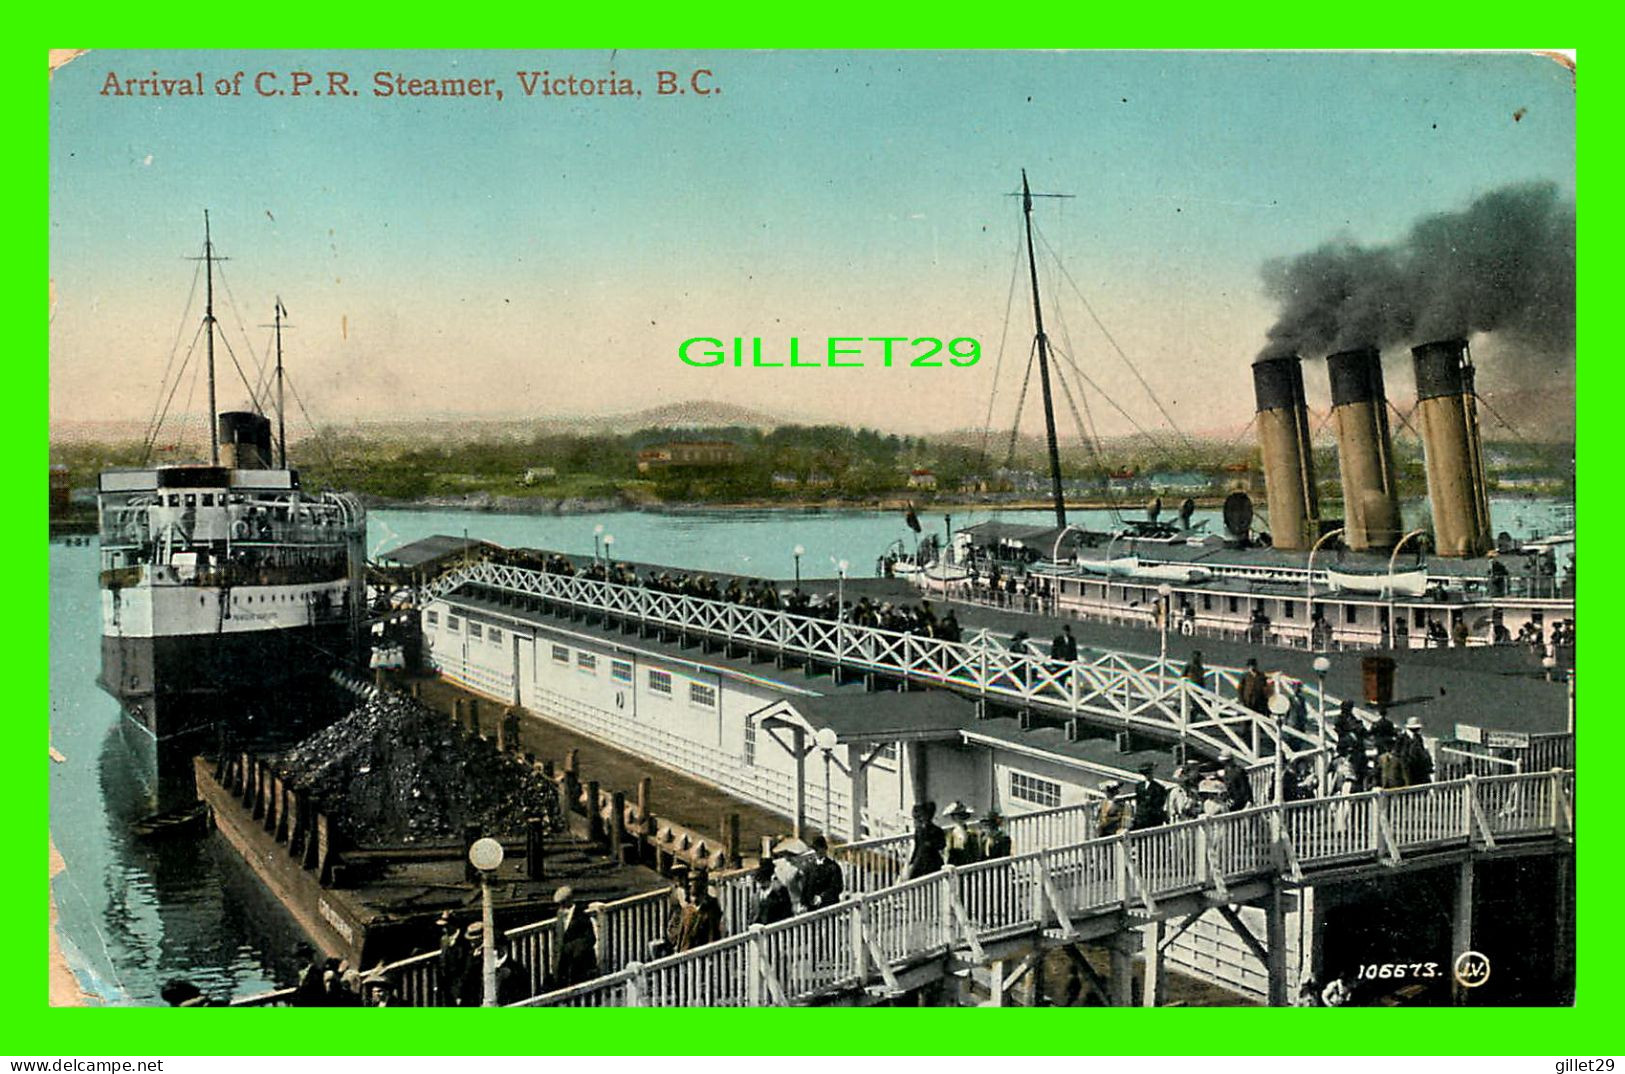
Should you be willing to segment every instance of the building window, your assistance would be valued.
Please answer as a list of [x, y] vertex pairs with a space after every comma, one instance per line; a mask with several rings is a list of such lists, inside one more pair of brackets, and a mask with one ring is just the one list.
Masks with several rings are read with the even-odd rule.
[[481, 624], [470, 621], [468, 628], [468, 634], [471, 639], [479, 639], [483, 637], [483, 630]]
[[716, 708], [717, 692], [715, 687], [700, 683], [691, 683], [689, 689], [689, 696], [691, 704], [707, 708]]
[[1291, 600], [1282, 600], [1282, 615], [1284, 619], [1291, 620], [1295, 618], [1295, 602]]
[[1010, 771], [1010, 795], [1013, 800], [1024, 802], [1046, 808], [1060, 806], [1061, 784], [1016, 771]]
[[611, 667], [611, 677], [616, 681], [630, 684], [633, 680], [632, 666], [630, 662], [618, 660], [612, 660]]
[[503, 633], [501, 629], [493, 626], [488, 629], [488, 638], [494, 644], [500, 644], [503, 639]]
[[1239, 612], [1239, 598], [1235, 596], [1231, 596], [1227, 598], [1227, 608], [1228, 612], [1233, 613]]
[[649, 689], [653, 693], [670, 696], [673, 690], [672, 677], [669, 672], [654, 670], [650, 670], [648, 674], [648, 681]]
[[754, 719], [746, 718], [744, 726], [744, 763], [749, 766], [754, 766], [756, 762], [756, 728]]
[[1205, 593], [1202, 596], [1202, 611], [1211, 611], [1213, 606], [1212, 595]]
[[456, 616], [448, 615], [446, 624], [448, 631], [458, 632], [461, 628], [461, 620]]
[[578, 669], [584, 672], [596, 675], [596, 656], [591, 653], [581, 651], [577, 653], [577, 665]]
[[1360, 608], [1356, 605], [1350, 604], [1345, 606], [1345, 623], [1350, 624], [1354, 624], [1359, 621], [1358, 614]]
[[432, 627], [438, 625], [438, 612], [431, 610], [426, 612], [426, 620], [428, 625]]
[[570, 662], [570, 652], [567, 647], [559, 645], [554, 645], [550, 648], [553, 661], [562, 664], [568, 665]]

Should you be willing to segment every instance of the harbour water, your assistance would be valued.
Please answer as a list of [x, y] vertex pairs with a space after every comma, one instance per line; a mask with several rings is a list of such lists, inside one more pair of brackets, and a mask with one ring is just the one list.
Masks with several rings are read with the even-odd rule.
[[[95, 685], [100, 656], [96, 547], [54, 544], [50, 548], [50, 670], [52, 745], [64, 759], [50, 765], [50, 834], [67, 867], [53, 882], [62, 947], [82, 987], [98, 1004], [157, 1005], [160, 986], [171, 977], [188, 977], [216, 998], [249, 994], [292, 981], [299, 930], [211, 835], [148, 843], [134, 839], [128, 828], [135, 793], [117, 731], [118, 705]], [[911, 551], [915, 540], [899, 512], [802, 510], [637, 512], [552, 516], [436, 511], [379, 510], [370, 514], [368, 548], [372, 557], [426, 535], [447, 534], [588, 555], [607, 544], [612, 556], [692, 569], [789, 578], [795, 570], [794, 547], [801, 545], [803, 578], [833, 578], [842, 559], [853, 576], [873, 575], [877, 556], [898, 539]], [[1524, 537], [1558, 530], [1558, 503], [1521, 497], [1490, 501], [1495, 528]], [[954, 527], [990, 520], [1044, 524], [1053, 516], [1044, 511], [954, 512]], [[1109, 524], [1105, 511], [1073, 511], [1072, 521], [1104, 528]], [[943, 533], [943, 511], [920, 514], [925, 533]], [[1220, 528], [1215, 512], [1198, 512], [1214, 529]]]

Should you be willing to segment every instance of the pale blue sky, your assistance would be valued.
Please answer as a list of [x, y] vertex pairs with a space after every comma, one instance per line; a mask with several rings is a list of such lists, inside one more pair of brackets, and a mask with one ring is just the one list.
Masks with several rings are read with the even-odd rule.
[[[1096, 310], [1186, 427], [1245, 422], [1252, 406], [1246, 370], [1274, 316], [1260, 293], [1259, 265], [1341, 235], [1368, 243], [1398, 239], [1420, 215], [1461, 208], [1476, 195], [1514, 181], [1548, 180], [1573, 193], [1574, 97], [1569, 72], [1547, 59], [1514, 54], [648, 53], [89, 53], [56, 73], [51, 96], [54, 418], [144, 418], [175, 334], [208, 206], [232, 291], [256, 326], [280, 292], [299, 326], [289, 353], [312, 409], [331, 420], [372, 415], [387, 393], [396, 413], [443, 412], [513, 416], [625, 411], [683, 398], [717, 398], [796, 416], [921, 430], [981, 424], [993, 360], [974, 370], [696, 370], [679, 364], [675, 347], [685, 336], [980, 335], [991, 353], [999, 340], [1019, 219], [1013, 191], [1025, 165], [1036, 188], [1078, 195], [1039, 206], [1041, 227]], [[1081, 362], [1144, 422], [1153, 414], [1066, 287], [1054, 316]], [[241, 98], [114, 98], [99, 94], [107, 75], [146, 77], [247, 73]], [[373, 71], [495, 78], [505, 100], [379, 99], [370, 94]], [[633, 78], [643, 98], [524, 98], [515, 71]], [[251, 90], [255, 71], [349, 71], [357, 98], [258, 98]], [[719, 95], [657, 99], [654, 71], [711, 68]], [[1022, 360], [1031, 326], [1020, 304], [1010, 325]]]

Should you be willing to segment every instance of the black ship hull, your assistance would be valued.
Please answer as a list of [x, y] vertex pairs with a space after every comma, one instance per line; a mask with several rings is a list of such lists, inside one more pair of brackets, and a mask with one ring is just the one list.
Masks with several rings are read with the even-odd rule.
[[191, 760], [197, 753], [225, 748], [266, 748], [291, 743], [342, 715], [354, 696], [330, 681], [330, 671], [353, 663], [350, 629], [342, 623], [228, 635], [195, 635], [146, 638], [103, 636], [100, 686], [119, 701], [123, 714], [121, 729], [152, 810], [161, 813], [191, 805], [196, 799]]

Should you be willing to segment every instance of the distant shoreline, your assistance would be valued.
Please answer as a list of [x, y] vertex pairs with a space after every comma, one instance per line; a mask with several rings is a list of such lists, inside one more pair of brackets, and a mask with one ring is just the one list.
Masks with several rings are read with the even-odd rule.
[[[907, 511], [911, 503], [919, 514], [964, 511], [1051, 510], [1052, 504], [1046, 500], [1026, 500], [1011, 502], [993, 502], [966, 500], [942, 501], [877, 500], [860, 502], [841, 500], [754, 500], [719, 502], [637, 502], [618, 498], [564, 499], [517, 497], [468, 498], [460, 502], [447, 499], [393, 500], [364, 496], [367, 509], [406, 511], [463, 511], [474, 514], [576, 515], [631, 511], [659, 514], [680, 514], [707, 511], [865, 511], [878, 513]], [[1109, 510], [1114, 506], [1121, 510], [1143, 512], [1144, 502], [1110, 504], [1105, 501], [1068, 501], [1065, 506], [1070, 510]], [[1222, 498], [1195, 498], [1198, 508], [1218, 508], [1223, 504]], [[1164, 513], [1175, 514], [1165, 500]]]

